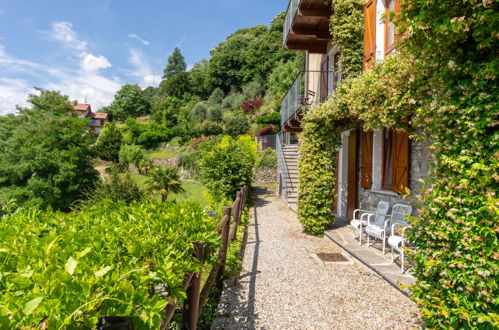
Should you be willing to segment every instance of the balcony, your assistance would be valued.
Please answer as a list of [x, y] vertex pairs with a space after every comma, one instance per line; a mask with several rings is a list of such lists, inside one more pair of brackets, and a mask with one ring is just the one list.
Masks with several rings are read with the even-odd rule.
[[323, 102], [328, 98], [332, 96], [337, 84], [341, 79], [341, 75], [333, 71], [303, 71], [298, 74], [288, 91], [282, 100], [281, 105], [281, 127], [283, 132], [302, 132], [301, 121], [305, 112], [312, 107]]
[[283, 48], [290, 50], [305, 50], [314, 53], [326, 54], [327, 50], [327, 45], [331, 38], [329, 30], [329, 20], [332, 13], [331, 6], [326, 4], [324, 0], [290, 0], [286, 14], [283, 31]]

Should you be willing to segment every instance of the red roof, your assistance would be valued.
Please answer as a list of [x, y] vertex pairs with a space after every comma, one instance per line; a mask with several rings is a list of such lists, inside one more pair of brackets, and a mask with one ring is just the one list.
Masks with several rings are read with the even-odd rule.
[[71, 104], [75, 110], [80, 111], [85, 111], [90, 110], [91, 112], [90, 104], [81, 104], [77, 103], [79, 104]]
[[100, 119], [107, 119], [108, 115], [107, 113], [91, 113], [91, 118]]

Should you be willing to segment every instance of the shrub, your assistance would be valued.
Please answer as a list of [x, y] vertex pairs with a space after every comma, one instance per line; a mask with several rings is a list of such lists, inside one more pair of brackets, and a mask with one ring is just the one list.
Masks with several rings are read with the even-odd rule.
[[222, 108], [226, 109], [228, 108], [232, 110], [239, 110], [242, 104], [245, 100], [246, 98], [243, 94], [239, 93], [231, 93], [223, 100], [222, 104]]
[[257, 79], [243, 86], [242, 91], [243, 89], [243, 94], [246, 98], [253, 99], [258, 99], [262, 97], [265, 91], [265, 87], [263, 82], [261, 79]]
[[141, 201], [146, 196], [142, 190], [131, 177], [128, 173], [123, 177], [121, 178], [116, 170], [112, 170], [109, 182], [99, 184], [96, 188], [87, 194], [88, 201], [84, 202], [86, 204], [99, 203], [103, 200], [108, 199], [117, 202], [121, 201], [127, 204], [129, 204], [134, 201]]
[[192, 178], [199, 178], [200, 174], [200, 163], [203, 153], [201, 152], [194, 152], [194, 153], [184, 156], [182, 163], [182, 167], [187, 171]]
[[115, 122], [107, 122], [104, 127], [96, 143], [95, 148], [97, 153], [99, 157], [105, 160], [113, 161], [115, 163], [119, 161], [119, 153], [121, 146], [123, 142], [123, 137], [120, 130], [116, 126]]
[[256, 134], [256, 136], [261, 137], [259, 136], [270, 135], [275, 133], [279, 130], [274, 127], [274, 126], [270, 125], [271, 126], [267, 126], [259, 130]]
[[135, 165], [138, 169], [140, 165], [140, 162], [144, 159], [145, 155], [145, 153], [143, 149], [136, 145], [124, 145], [121, 149], [119, 155], [120, 164], [127, 170], [128, 170], [130, 165]]
[[267, 148], [258, 154], [257, 164], [257, 168], [272, 167], [276, 167], [278, 163], [277, 162], [277, 156], [276, 152], [272, 149], [271, 148]]
[[197, 134], [203, 136], [212, 136], [222, 134], [223, 130], [222, 126], [216, 123], [212, 122], [204, 122], [196, 127]]
[[182, 286], [186, 273], [200, 270], [199, 262], [194, 259], [192, 242], [204, 242], [208, 265], [213, 262], [211, 255], [220, 246], [215, 222], [207, 217], [199, 205], [191, 202], [163, 203], [153, 202], [124, 204], [107, 201], [98, 204], [89, 205], [78, 212], [69, 213], [43, 212], [32, 209], [23, 209], [0, 220], [0, 239], [1, 245], [0, 260], [2, 266], [0, 327], [4, 329], [38, 328], [55, 329], [94, 328], [101, 316], [124, 316], [132, 320], [135, 329], [159, 329], [168, 298], [182, 303], [185, 296]]
[[263, 105], [264, 101], [262, 98], [258, 98], [260, 99], [247, 99], [242, 103], [241, 108], [244, 114], [249, 114], [253, 113], [257, 110]]
[[228, 120], [225, 125], [225, 134], [230, 135], [228, 136], [236, 137], [240, 135], [246, 134], [249, 129], [250, 126], [248, 120], [243, 116], [238, 116], [240, 117], [235, 117]]
[[254, 156], [248, 146], [231, 140], [227, 145], [218, 147], [203, 156], [200, 166], [202, 179], [215, 199], [229, 198], [230, 199], [234, 198], [236, 192], [245, 185], [250, 185], [252, 179], [255, 160]]
[[269, 112], [255, 118], [254, 121], [258, 124], [276, 125], [280, 125], [281, 121], [280, 123], [281, 117], [280, 112]]
[[224, 98], [224, 92], [219, 88], [215, 88], [217, 89], [214, 89], [208, 100], [208, 102], [212, 105], [220, 105], [222, 102]]
[[198, 102], [192, 109], [191, 111], [192, 117], [196, 122], [201, 122], [207, 119], [208, 107], [203, 103], [202, 102]]
[[207, 116], [207, 120], [215, 122], [219, 122], [222, 121], [223, 114], [221, 106], [217, 105], [216, 105], [209, 108]]

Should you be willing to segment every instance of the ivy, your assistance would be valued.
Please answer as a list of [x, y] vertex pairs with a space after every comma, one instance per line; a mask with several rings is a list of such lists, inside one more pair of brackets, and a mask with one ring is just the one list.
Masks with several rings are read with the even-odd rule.
[[[423, 205], [418, 218], [413, 219], [408, 235], [410, 239], [418, 248], [413, 258], [414, 264], [413, 272], [418, 282], [411, 288], [415, 300], [421, 308], [423, 320], [428, 328], [499, 328], [498, 302], [499, 246], [497, 235], [499, 231], [499, 201], [497, 197], [499, 177], [497, 115], [497, 31], [499, 27], [498, 3], [494, 1], [472, 1], [446, 0], [438, 1], [412, 0], [403, 2], [402, 10], [396, 21], [400, 37], [398, 53], [361, 75], [347, 80], [338, 89], [332, 99], [310, 110], [304, 117], [300, 151], [299, 217], [307, 231], [313, 234], [321, 234], [327, 224], [334, 221], [332, 205], [335, 198], [333, 193], [336, 173], [335, 148], [340, 147], [340, 134], [342, 130], [361, 126], [365, 129], [392, 128], [410, 131], [414, 137], [416, 130], [432, 141], [431, 150], [434, 161], [423, 196]], [[334, 13], [332, 20], [341, 21]]]

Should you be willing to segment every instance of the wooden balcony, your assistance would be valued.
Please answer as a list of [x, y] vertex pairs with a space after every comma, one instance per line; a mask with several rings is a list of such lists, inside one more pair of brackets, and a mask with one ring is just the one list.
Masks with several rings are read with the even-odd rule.
[[325, 54], [327, 51], [327, 45], [331, 38], [329, 30], [329, 20], [332, 13], [331, 6], [326, 4], [324, 0], [290, 0], [287, 11], [283, 31], [283, 48], [290, 50], [305, 50], [311, 53], [318, 53]]

